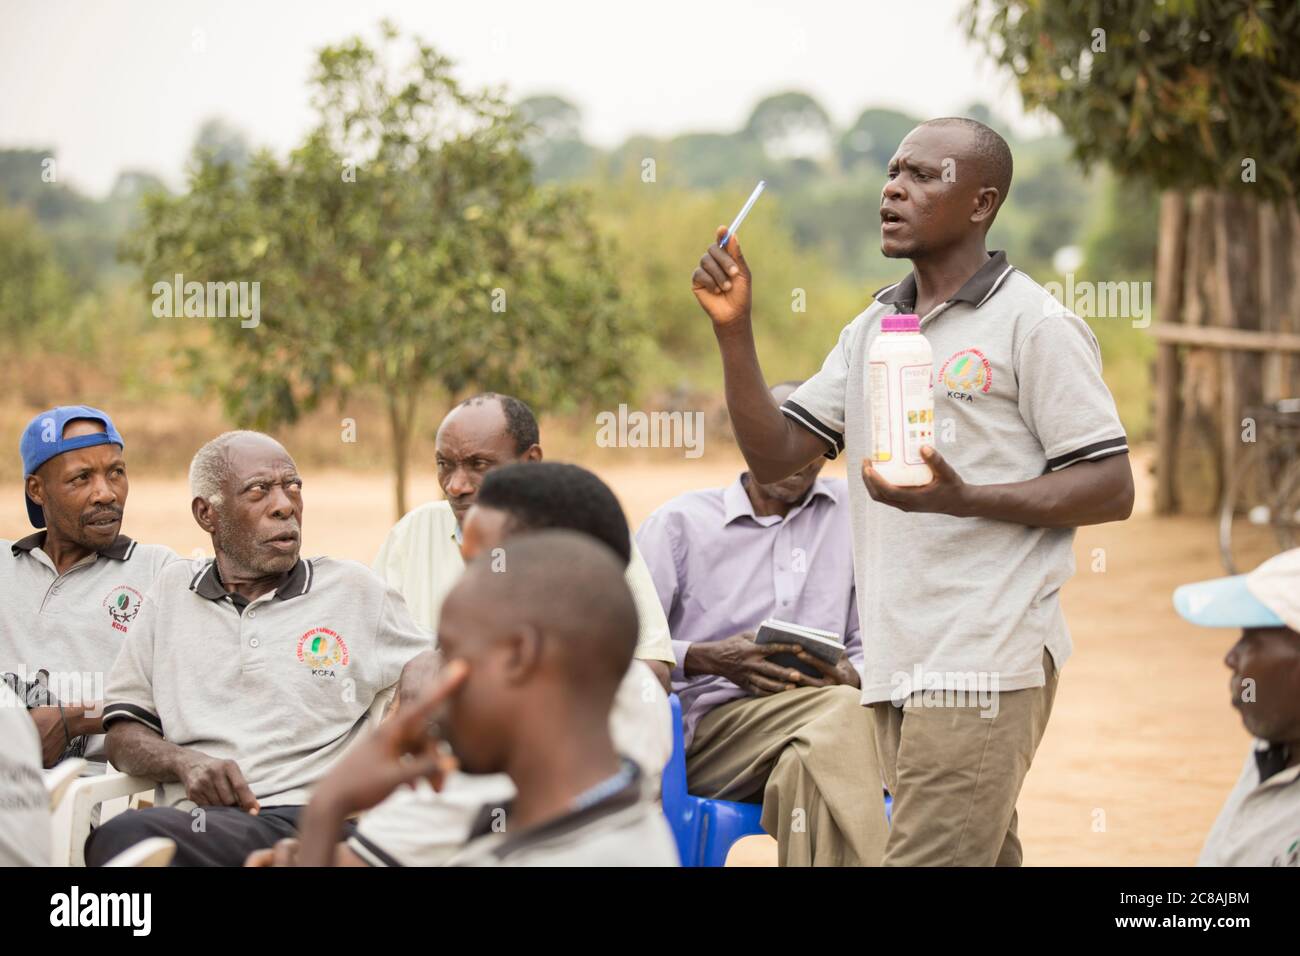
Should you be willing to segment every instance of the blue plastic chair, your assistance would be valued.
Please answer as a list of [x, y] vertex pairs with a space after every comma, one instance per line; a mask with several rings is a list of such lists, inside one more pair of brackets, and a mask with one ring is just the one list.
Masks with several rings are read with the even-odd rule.
[[673, 724], [673, 750], [662, 776], [662, 806], [676, 840], [683, 867], [722, 867], [732, 845], [742, 837], [764, 833], [760, 823], [762, 804], [742, 803], [691, 796], [687, 789], [685, 751], [680, 700], [675, 693], [669, 697]]
[[[763, 805], [702, 798], [690, 795], [687, 789], [684, 738], [680, 700], [675, 693], [669, 697], [673, 727], [673, 750], [662, 776], [662, 806], [676, 841], [683, 867], [723, 867], [730, 847], [742, 837], [764, 833], [760, 822]], [[892, 796], [884, 791], [883, 800], [887, 824], [892, 823]]]

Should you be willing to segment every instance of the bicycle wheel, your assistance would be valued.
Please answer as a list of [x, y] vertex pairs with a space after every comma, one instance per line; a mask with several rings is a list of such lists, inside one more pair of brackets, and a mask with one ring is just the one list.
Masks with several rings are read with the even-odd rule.
[[1280, 552], [1300, 546], [1300, 460], [1293, 460], [1285, 473], [1275, 504], [1271, 523]]
[[1221, 559], [1225, 570], [1230, 574], [1246, 573], [1277, 553], [1277, 537], [1274, 526], [1278, 512], [1286, 509], [1281, 500], [1286, 489], [1279, 485], [1285, 463], [1279, 450], [1256, 444], [1244, 457], [1230, 478], [1219, 510], [1219, 540]]

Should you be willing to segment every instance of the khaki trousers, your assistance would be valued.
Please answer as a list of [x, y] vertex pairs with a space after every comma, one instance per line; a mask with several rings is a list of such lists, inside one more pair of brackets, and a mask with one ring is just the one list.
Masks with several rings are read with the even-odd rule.
[[892, 822], [883, 862], [887, 866], [1020, 866], [1023, 856], [1017, 832], [1016, 800], [1047, 725], [1059, 678], [1049, 653], [1044, 651], [1045, 687], [996, 693], [996, 715], [990, 706], [925, 706], [911, 698], [900, 708], [889, 702], [874, 703], [876, 745], [887, 788], [893, 796]]
[[880, 772], [874, 748], [872, 711], [860, 704], [860, 691], [843, 685], [823, 688], [798, 688], [763, 697], [746, 697], [717, 707], [700, 720], [687, 754], [687, 778], [691, 794], [737, 801], [763, 793], [762, 827], [777, 840], [779, 864], [783, 866], [874, 866], [880, 863], [887, 833]]

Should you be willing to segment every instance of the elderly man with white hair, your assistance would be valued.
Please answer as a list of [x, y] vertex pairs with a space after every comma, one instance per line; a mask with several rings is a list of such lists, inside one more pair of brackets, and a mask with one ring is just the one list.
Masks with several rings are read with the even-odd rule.
[[178, 844], [173, 865], [239, 865], [252, 852], [296, 833], [299, 814], [311, 790], [361, 731], [373, 700], [396, 683], [406, 661], [430, 646], [430, 635], [414, 623], [401, 597], [362, 564], [327, 558], [300, 558], [304, 485], [292, 457], [279, 443], [265, 434], [238, 430], [223, 434], [200, 448], [191, 465], [192, 514], [212, 539], [215, 557], [198, 568], [179, 561], [162, 570], [151, 587], [107, 681], [104, 714], [109, 759], [121, 770], [163, 782], [165, 798], [157, 808], [126, 812], [93, 832], [86, 845], [87, 864], [98, 865], [145, 838], [164, 835]]

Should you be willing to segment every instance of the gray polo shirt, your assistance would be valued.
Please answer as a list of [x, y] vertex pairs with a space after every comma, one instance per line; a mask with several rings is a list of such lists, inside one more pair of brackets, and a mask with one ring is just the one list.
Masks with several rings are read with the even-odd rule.
[[[635, 766], [627, 762], [631, 774], [615, 789], [547, 823], [516, 833], [509, 832], [509, 805], [484, 805], [466, 846], [446, 862], [446, 866], [573, 867], [674, 867], [680, 865], [676, 844], [658, 801], [650, 797]], [[394, 861], [371, 854], [365, 856], [374, 865], [395, 865]]]
[[1286, 767], [1287, 752], [1284, 748], [1258, 740], [1245, 764], [1237, 782], [1209, 833], [1198, 862], [1198, 866], [1267, 866], [1300, 867], [1300, 764]]
[[[46, 670], [48, 687], [55, 698], [65, 704], [94, 704], [103, 700], [107, 676], [140, 611], [144, 596], [160, 569], [179, 558], [164, 546], [141, 544], [122, 534], [106, 550], [91, 554], [60, 575], [43, 548], [46, 533], [41, 531], [14, 542], [0, 541], [0, 595], [4, 596], [5, 610], [0, 616], [0, 673], [14, 673], [31, 683], [39, 670]], [[104, 759], [102, 734], [88, 738], [85, 756], [101, 767]]]
[[[366, 713], [377, 695], [396, 683], [406, 661], [432, 645], [431, 636], [414, 623], [400, 595], [360, 563], [323, 557], [298, 561], [274, 590], [250, 602], [226, 592], [212, 559], [195, 568], [188, 562], [175, 562], [159, 573], [108, 680], [105, 727], [124, 719], [136, 720], [181, 747], [191, 747], [215, 758], [235, 760], [256, 797], [264, 806], [305, 804], [309, 791], [364, 728]], [[180, 782], [165, 786], [164, 803], [173, 806], [186, 800]]]
[[[1042, 654], [1045, 645], [1059, 671], [1071, 652], [1071, 641], [1059, 604], [1059, 590], [1073, 572], [1073, 529], [1033, 528], [998, 520], [906, 513], [872, 500], [860, 476], [861, 461], [867, 456], [871, 414], [866, 378], [867, 357], [884, 315], [914, 308], [916, 280], [911, 276], [874, 294], [876, 301], [844, 328], [821, 369], [781, 406], [784, 414], [828, 443], [827, 457], [847, 453], [856, 583], [864, 659], [863, 703], [904, 698], [915, 690], [1013, 690], [1044, 685]], [[1102, 375], [1099, 345], [1089, 327], [998, 252], [949, 300], [921, 319], [921, 330], [933, 350], [936, 448], [968, 484], [1017, 483], [1084, 461], [1127, 452], [1125, 433]]]

